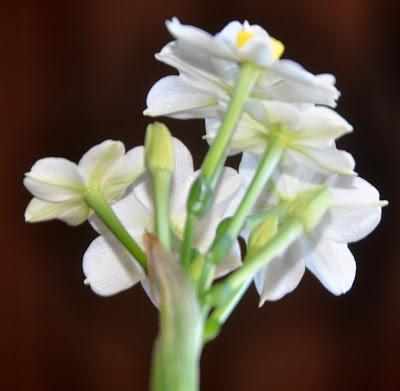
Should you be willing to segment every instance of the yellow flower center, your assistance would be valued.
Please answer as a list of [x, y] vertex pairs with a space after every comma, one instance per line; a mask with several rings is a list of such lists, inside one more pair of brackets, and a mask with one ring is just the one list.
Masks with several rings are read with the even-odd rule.
[[[280, 59], [283, 53], [285, 48], [282, 42], [272, 37], [270, 37], [270, 41], [272, 46], [272, 50], [273, 58], [276, 60]], [[245, 29], [243, 29], [237, 34], [236, 41], [236, 46], [239, 48], [243, 47], [243, 46], [256, 34]]]
[[243, 29], [237, 35], [236, 40], [236, 44], [238, 48], [240, 48], [245, 45], [248, 40], [254, 36], [254, 33], [251, 32]]

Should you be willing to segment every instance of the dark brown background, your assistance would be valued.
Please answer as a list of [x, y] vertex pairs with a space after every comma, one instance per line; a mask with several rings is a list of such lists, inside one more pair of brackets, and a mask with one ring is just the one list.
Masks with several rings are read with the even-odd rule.
[[[399, 390], [400, 262], [396, 221], [399, 217], [398, 199], [399, 145], [399, 14], [395, 1], [352, 0], [334, 1], [245, 0], [216, 1], [186, 0], [166, 1], [102, 0], [12, 1], [2, 0], [0, 13], [1, 203], [1, 320], [0, 383], [3, 390], [146, 390], [151, 349], [156, 332], [157, 314], [140, 287], [106, 300], [98, 297], [82, 284], [81, 260], [88, 243], [95, 235], [87, 225], [73, 230], [58, 222], [26, 226], [23, 221], [23, 211], [30, 197], [22, 186], [23, 173], [40, 157], [61, 155], [76, 161], [88, 147], [107, 138], [121, 139], [129, 147], [142, 143], [147, 118], [141, 116], [147, 91], [158, 78], [173, 71], [153, 60], [153, 54], [170, 39], [164, 27], [164, 20], [176, 14], [183, 21], [215, 32], [231, 19], [238, 18], [261, 24], [287, 45], [286, 57], [297, 59], [314, 73], [329, 71], [337, 75], [337, 84], [344, 94], [337, 109], [356, 127], [356, 132], [341, 141], [340, 146], [353, 152], [358, 164], [358, 172], [378, 187], [391, 204], [385, 211], [381, 225], [368, 239], [351, 247], [358, 261], [358, 273], [353, 289], [344, 297], [336, 298], [323, 289], [317, 281], [308, 275], [295, 292], [283, 300], [257, 308], [257, 297], [252, 288], [224, 330], [220, 338], [205, 349], [202, 365], [203, 390]], [[202, 121], [181, 122], [168, 120], [176, 134], [196, 152], [197, 164], [206, 148], [200, 140]]]

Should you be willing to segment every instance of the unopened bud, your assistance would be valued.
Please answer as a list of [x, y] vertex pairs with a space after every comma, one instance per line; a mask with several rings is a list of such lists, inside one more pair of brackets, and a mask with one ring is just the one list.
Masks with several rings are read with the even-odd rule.
[[171, 133], [164, 124], [157, 122], [147, 125], [145, 141], [145, 161], [147, 168], [151, 173], [162, 170], [167, 171], [172, 173], [175, 165], [174, 152]]
[[251, 234], [249, 238], [248, 245], [248, 256], [251, 256], [255, 254], [265, 246], [275, 235], [277, 231], [278, 227], [278, 216], [275, 214], [273, 214], [256, 227]]
[[325, 213], [329, 207], [331, 203], [331, 195], [329, 189], [325, 186], [318, 189], [310, 191], [305, 192], [299, 195], [293, 205], [291, 214], [301, 219], [302, 222], [306, 231], [310, 231], [314, 229], [320, 221]]

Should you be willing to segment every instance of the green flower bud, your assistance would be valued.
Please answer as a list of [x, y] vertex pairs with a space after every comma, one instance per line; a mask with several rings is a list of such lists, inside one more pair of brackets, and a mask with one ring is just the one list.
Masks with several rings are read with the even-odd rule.
[[314, 229], [320, 221], [323, 216], [329, 207], [331, 203], [331, 195], [329, 189], [325, 186], [318, 189], [310, 191], [305, 192], [299, 195], [293, 204], [291, 211], [291, 215], [295, 216], [301, 219], [302, 222], [306, 231], [310, 231]]
[[212, 205], [213, 197], [213, 193], [212, 189], [209, 184], [203, 176], [200, 174], [193, 184], [191, 191], [189, 195], [188, 204], [188, 209], [189, 213], [196, 217], [200, 218], [206, 214], [210, 209]]
[[251, 234], [249, 238], [248, 245], [248, 252], [247, 256], [250, 257], [257, 253], [260, 250], [274, 237], [277, 231], [278, 227], [278, 222], [279, 220], [277, 215], [273, 214], [256, 227]]
[[145, 141], [145, 161], [147, 168], [151, 173], [162, 170], [172, 173], [175, 165], [174, 152], [171, 133], [164, 124], [157, 122], [147, 125]]

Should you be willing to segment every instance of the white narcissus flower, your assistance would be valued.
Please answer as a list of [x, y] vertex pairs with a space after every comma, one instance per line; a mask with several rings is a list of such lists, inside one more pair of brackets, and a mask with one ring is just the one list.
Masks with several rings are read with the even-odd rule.
[[[334, 145], [336, 139], [352, 131], [352, 127], [347, 121], [334, 111], [326, 107], [317, 107], [313, 105], [306, 105], [302, 107], [278, 101], [266, 101], [257, 105], [248, 104], [248, 111], [242, 115], [230, 144], [231, 154], [247, 151], [260, 155], [264, 153], [271, 138], [277, 132], [285, 136], [287, 140], [287, 145], [283, 156], [282, 163], [290, 165], [299, 165], [309, 169], [328, 174], [332, 173], [352, 175], [355, 164], [351, 155], [345, 151], [337, 150]], [[207, 119], [206, 124], [207, 133], [206, 138], [213, 139], [221, 123], [220, 119]]]
[[136, 147], [125, 153], [124, 144], [119, 141], [107, 140], [88, 150], [77, 164], [66, 159], [53, 157], [40, 159], [34, 164], [29, 172], [25, 174], [24, 185], [34, 196], [27, 208], [25, 214], [25, 220], [29, 222], [37, 222], [55, 219], [61, 220], [71, 225], [78, 225], [84, 222], [90, 214], [90, 210], [84, 199], [84, 194], [89, 188], [100, 187], [108, 201], [113, 201], [120, 198], [125, 192], [128, 186], [144, 172], [143, 147]]
[[[99, 223], [95, 220], [94, 225], [103, 234], [91, 243], [84, 256], [83, 263], [83, 269], [87, 282], [95, 293], [105, 296], [112, 295], [127, 289], [141, 281], [147, 291], [148, 289], [147, 280], [145, 274], [125, 248]], [[128, 195], [113, 205], [113, 209], [122, 223], [135, 240], [143, 247], [143, 235], [147, 232], [155, 232], [152, 194], [149, 177], [145, 175], [138, 182], [134, 183]], [[170, 205], [170, 222], [173, 234], [178, 239], [182, 239], [184, 226], [186, 218], [186, 208], [187, 198], [192, 184], [198, 173], [193, 170], [193, 162], [189, 150], [178, 140], [174, 138], [173, 142], [175, 155], [175, 167], [172, 178]], [[213, 207], [197, 224], [194, 242], [194, 246], [201, 252], [206, 251], [213, 240], [217, 226], [224, 217], [231, 201], [235, 196], [241, 186], [241, 181], [239, 175], [233, 168], [225, 167], [222, 176], [216, 191]], [[241, 261], [239, 245], [237, 241], [228, 256], [218, 265], [217, 276], [223, 275], [239, 266]], [[180, 248], [180, 242], [173, 246], [174, 251], [178, 252]]]
[[[315, 230], [304, 234], [298, 239], [286, 250], [268, 264], [257, 275], [254, 282], [261, 297], [260, 306], [267, 300], [278, 300], [295, 289], [300, 281], [307, 267], [331, 293], [338, 295], [345, 293], [351, 288], [355, 277], [356, 265], [354, 258], [346, 244], [360, 240], [375, 229], [381, 218], [381, 208], [386, 205], [387, 201], [380, 201], [377, 189], [360, 177], [354, 176], [337, 176], [325, 177], [315, 174], [300, 167], [276, 170], [270, 188], [265, 191], [258, 201], [254, 212], [266, 210], [282, 201], [293, 201], [299, 193], [326, 184], [330, 190], [332, 198], [332, 205]], [[258, 163], [255, 155], [244, 153], [239, 172], [245, 183], [249, 183]]]
[[213, 36], [195, 27], [182, 25], [175, 18], [166, 25], [176, 40], [166, 45], [155, 58], [179, 70], [179, 76], [167, 76], [158, 81], [149, 92], [145, 114], [151, 116], [165, 115], [177, 118], [202, 118], [220, 115], [222, 111], [218, 104], [222, 101], [227, 101], [232, 92], [239, 74], [241, 62], [252, 62], [264, 68], [248, 99], [274, 99], [296, 103], [315, 103], [333, 106], [340, 95], [334, 85], [335, 81], [333, 75], [325, 74], [315, 76], [293, 61], [280, 59], [283, 52], [283, 45], [278, 41], [270, 37], [266, 31], [259, 26], [254, 26], [236, 21], [230, 23], [219, 33]]
[[267, 67], [280, 58], [284, 50], [283, 44], [279, 41], [273, 38], [261, 27], [257, 25], [250, 25], [246, 20], [243, 24], [237, 21], [232, 21], [220, 32], [214, 36], [196, 27], [188, 25], [182, 25], [176, 17], [166, 23], [169, 31], [180, 44], [187, 45], [210, 56], [236, 62], [252, 62], [262, 67]]

